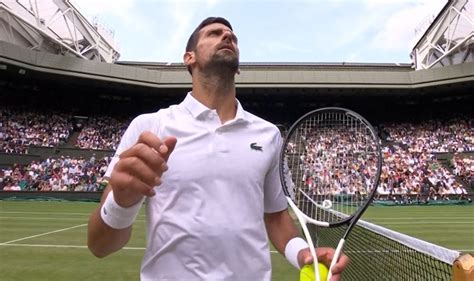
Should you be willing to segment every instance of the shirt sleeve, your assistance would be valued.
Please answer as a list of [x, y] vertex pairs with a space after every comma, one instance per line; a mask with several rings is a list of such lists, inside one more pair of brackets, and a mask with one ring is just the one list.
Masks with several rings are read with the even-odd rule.
[[111, 160], [105, 173], [103, 176], [109, 179], [114, 167], [120, 158], [120, 154], [134, 145], [137, 141], [141, 133], [147, 130], [154, 131], [151, 125], [155, 126], [157, 125], [151, 122], [155, 119], [152, 114], [145, 114], [141, 115], [132, 120], [132, 121], [124, 133], [122, 137], [115, 153]]
[[264, 190], [264, 213], [272, 213], [281, 211], [287, 208], [287, 201], [283, 192], [282, 186], [279, 173], [279, 160], [280, 152], [282, 145], [282, 138], [277, 128], [276, 129], [277, 131], [274, 136], [272, 143], [274, 144], [272, 161], [268, 172], [265, 179]]

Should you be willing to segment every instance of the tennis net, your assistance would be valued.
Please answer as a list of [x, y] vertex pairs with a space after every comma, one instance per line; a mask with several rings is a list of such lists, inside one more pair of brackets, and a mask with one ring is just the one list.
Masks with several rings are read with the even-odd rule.
[[[421, 280], [452, 280], [452, 266], [455, 260], [460, 256], [460, 252], [455, 251], [373, 224], [359, 219], [358, 223], [354, 228], [345, 243], [343, 251], [350, 259], [350, 264], [343, 273], [342, 280]], [[318, 227], [313, 225], [310, 230], [318, 246], [336, 247], [345, 230], [345, 227], [330, 228]]]

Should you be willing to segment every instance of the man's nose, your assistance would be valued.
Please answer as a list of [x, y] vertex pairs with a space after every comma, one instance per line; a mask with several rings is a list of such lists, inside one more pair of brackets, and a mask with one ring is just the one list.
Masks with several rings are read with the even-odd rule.
[[232, 32], [228, 30], [225, 30], [223, 33], [223, 40], [228, 41], [232, 41]]

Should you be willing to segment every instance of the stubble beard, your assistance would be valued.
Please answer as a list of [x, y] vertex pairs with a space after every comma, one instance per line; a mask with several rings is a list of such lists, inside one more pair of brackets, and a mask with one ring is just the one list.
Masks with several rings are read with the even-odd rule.
[[234, 54], [232, 55], [215, 53], [211, 58], [206, 68], [207, 68], [209, 72], [221, 75], [232, 75], [232, 76], [236, 74], [239, 68], [239, 57]]

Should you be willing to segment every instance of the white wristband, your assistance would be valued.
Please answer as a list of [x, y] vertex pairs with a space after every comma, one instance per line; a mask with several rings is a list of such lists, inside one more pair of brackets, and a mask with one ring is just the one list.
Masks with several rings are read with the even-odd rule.
[[303, 249], [305, 249], [309, 247], [308, 243], [303, 239], [299, 237], [295, 237], [288, 241], [288, 242], [285, 247], [285, 256], [288, 261], [296, 268], [300, 271], [301, 268], [298, 262], [298, 253]]
[[138, 214], [143, 203], [144, 199], [132, 206], [127, 208], [122, 207], [118, 205], [114, 199], [113, 192], [114, 191], [110, 191], [107, 196], [105, 201], [101, 208], [100, 215], [105, 224], [115, 229], [123, 229], [128, 227], [132, 225], [136, 218]]

